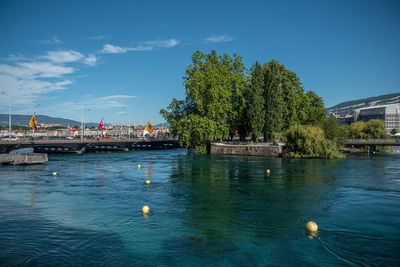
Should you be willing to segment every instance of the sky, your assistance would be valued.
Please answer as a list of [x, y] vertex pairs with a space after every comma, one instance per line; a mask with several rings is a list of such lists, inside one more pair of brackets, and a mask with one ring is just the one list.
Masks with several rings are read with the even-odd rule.
[[120, 124], [149, 122], [156, 124], [164, 121], [158, 111], [168, 106], [173, 98], [182, 99], [186, 96], [182, 78], [194, 52], [199, 51], [206, 53], [216, 50], [218, 54], [241, 55], [247, 68], [256, 61], [263, 63], [275, 59], [292, 71], [296, 72], [307, 91], [312, 90], [322, 97], [327, 107], [349, 100], [400, 92], [400, 1], [310, 1], [151, 1], [78, 1], [74, 0], [64, 1], [11, 1], [1, 0], [0, 8], [0, 113], [7, 113], [11, 102], [12, 114], [36, 114], [80, 120], [83, 113], [86, 122], [98, 122], [104, 117], [104, 123]]

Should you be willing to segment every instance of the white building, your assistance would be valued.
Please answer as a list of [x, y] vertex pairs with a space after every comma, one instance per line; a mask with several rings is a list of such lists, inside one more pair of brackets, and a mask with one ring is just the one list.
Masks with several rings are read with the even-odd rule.
[[380, 119], [385, 121], [385, 127], [387, 132], [390, 132], [393, 128], [400, 132], [400, 104], [392, 104], [390, 105], [385, 105], [370, 107], [362, 108], [358, 109], [353, 112], [354, 121], [368, 121], [372, 119]]

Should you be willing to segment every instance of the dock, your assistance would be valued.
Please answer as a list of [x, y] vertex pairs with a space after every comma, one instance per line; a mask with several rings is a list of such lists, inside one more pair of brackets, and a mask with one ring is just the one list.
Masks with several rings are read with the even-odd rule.
[[48, 157], [46, 153], [23, 153], [19, 154], [0, 154], [0, 165], [12, 165], [31, 164], [36, 164], [43, 163], [48, 161]]

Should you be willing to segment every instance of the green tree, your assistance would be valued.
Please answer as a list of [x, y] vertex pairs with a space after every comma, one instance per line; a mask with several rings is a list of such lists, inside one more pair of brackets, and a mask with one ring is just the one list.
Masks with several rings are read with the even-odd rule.
[[296, 125], [290, 127], [287, 132], [286, 137], [286, 146], [290, 156], [292, 157], [307, 158], [340, 158], [345, 157], [339, 152], [337, 144], [334, 141], [326, 139], [324, 131], [320, 128], [316, 126], [306, 125]]
[[306, 95], [309, 105], [307, 111], [307, 117], [306, 124], [313, 125], [321, 125], [321, 123], [323, 123], [326, 116], [326, 110], [324, 106], [324, 103], [321, 97], [319, 97], [316, 93], [312, 91], [308, 91]]
[[292, 125], [300, 123], [299, 118], [299, 114], [301, 106], [299, 105], [298, 100], [299, 99], [298, 95], [303, 93], [303, 89], [299, 79], [295, 73], [291, 71], [286, 69], [283, 65], [280, 65], [281, 69], [282, 77], [282, 83], [283, 105], [282, 109], [283, 125], [283, 129], [288, 129]]
[[265, 117], [263, 131], [264, 129], [264, 140], [272, 140], [272, 136], [274, 132], [278, 132], [282, 129], [283, 121], [282, 115], [283, 103], [282, 84], [282, 80], [280, 68], [279, 63], [275, 59], [263, 65], [264, 79], [264, 85]]
[[339, 149], [343, 147], [345, 144], [347, 136], [347, 125], [340, 126], [337, 118], [333, 117], [328, 117], [330, 118], [325, 118], [322, 127], [323, 130], [327, 139], [336, 143]]
[[167, 109], [163, 109], [159, 112], [170, 124], [170, 128], [171, 134], [178, 137], [183, 146], [190, 148], [194, 148], [195, 153], [205, 153], [206, 143], [215, 139], [222, 139], [222, 137], [229, 135], [233, 135], [235, 130], [244, 126], [240, 124], [243, 120], [246, 102], [245, 97], [246, 83], [245, 68], [241, 57], [235, 54], [231, 57], [225, 54], [221, 57], [214, 51], [207, 55], [197, 50], [192, 56], [192, 64], [189, 65], [184, 76], [184, 83], [186, 90], [186, 97], [184, 101], [174, 99]]
[[393, 135], [394, 136], [397, 132], [397, 130], [393, 128], [390, 132], [392, 136]]
[[264, 78], [262, 67], [257, 61], [251, 68], [249, 88], [249, 93], [247, 99], [247, 118], [252, 136], [253, 141], [257, 142], [260, 134], [264, 126], [265, 118], [265, 109], [264, 111], [265, 101], [263, 96]]
[[[366, 122], [360, 121], [354, 123], [349, 126], [349, 133], [348, 137], [351, 139], [380, 139], [389, 138], [385, 128], [385, 121], [381, 120], [370, 120]], [[359, 147], [372, 152], [380, 150], [382, 148], [379, 146], [359, 146]]]

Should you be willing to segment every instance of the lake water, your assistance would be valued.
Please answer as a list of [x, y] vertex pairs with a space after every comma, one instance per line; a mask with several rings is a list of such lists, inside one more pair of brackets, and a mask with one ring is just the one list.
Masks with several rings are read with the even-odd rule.
[[[245, 266], [293, 266], [306, 265], [310, 266], [365, 265], [400, 266], [400, 154], [361, 156], [350, 155], [345, 159], [336, 160], [292, 159], [228, 156], [192, 155], [181, 149], [154, 151], [137, 151], [125, 153], [100, 153], [51, 156], [47, 164], [22, 166], [0, 166], [0, 266], [29, 265], [52, 266]], [[310, 237], [305, 231], [305, 225], [312, 219], [320, 225], [318, 234]], [[150, 206], [150, 214], [144, 217], [140, 211], [143, 205]], [[148, 179], [152, 182], [148, 185], [144, 183]], [[268, 176], [265, 169], [272, 170]]]

